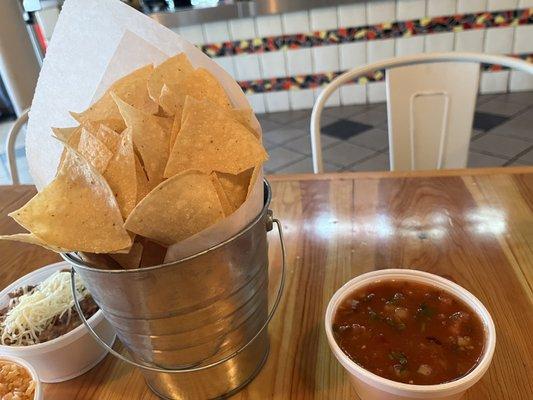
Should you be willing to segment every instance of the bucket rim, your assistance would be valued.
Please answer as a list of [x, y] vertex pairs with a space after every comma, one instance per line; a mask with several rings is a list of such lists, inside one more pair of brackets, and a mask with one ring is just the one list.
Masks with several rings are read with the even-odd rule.
[[64, 260], [78, 268], [96, 273], [109, 274], [128, 274], [142, 272], [148, 272], [162, 268], [178, 265], [204, 255], [210, 252], [220, 248], [230, 243], [245, 234], [261, 220], [264, 215], [268, 213], [272, 197], [272, 192], [270, 184], [265, 177], [263, 178], [264, 194], [263, 207], [256, 217], [241, 230], [229, 238], [204, 250], [178, 260], [148, 267], [129, 269], [102, 269], [91, 266], [85, 263], [76, 256], [74, 252], [59, 253]]

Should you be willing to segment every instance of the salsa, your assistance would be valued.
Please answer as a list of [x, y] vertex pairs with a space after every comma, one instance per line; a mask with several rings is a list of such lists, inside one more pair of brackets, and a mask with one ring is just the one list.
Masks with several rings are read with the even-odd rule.
[[477, 314], [465, 303], [449, 293], [432, 286], [416, 282], [400, 280], [387, 280], [373, 283], [350, 294], [340, 305], [335, 315], [332, 328], [335, 339], [341, 349], [356, 363], [365, 369], [382, 377], [402, 383], [425, 385], [439, 384], [458, 379], [465, 375], [475, 367], [483, 353], [485, 334], [483, 323]]

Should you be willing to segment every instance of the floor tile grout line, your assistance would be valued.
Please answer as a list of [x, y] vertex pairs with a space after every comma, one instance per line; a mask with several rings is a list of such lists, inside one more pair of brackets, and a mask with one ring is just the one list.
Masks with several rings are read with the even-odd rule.
[[501, 114], [497, 112], [493, 111], [487, 111], [479, 110], [476, 106], [475, 113], [489, 114], [509, 119], [513, 119], [523, 113], [529, 111], [530, 108], [527, 106], [521, 105], [525, 107], [524, 108], [512, 114], [506, 115], [508, 114]]
[[[299, 137], [295, 139], [284, 143], [285, 144], [280, 145], [280, 147], [282, 147], [285, 149], [301, 154], [305, 155], [309, 157], [312, 157], [312, 152], [310, 153], [305, 153], [301, 151], [293, 149], [293, 148], [286, 147], [284, 146], [296, 140], [303, 138], [301, 137]], [[325, 146], [322, 146], [322, 150], [324, 150], [334, 146], [334, 145], [338, 144], [343, 141], [341, 140], [337, 141], [339, 142], [334, 142], [329, 144]]]
[[288, 166], [293, 164], [294, 163], [299, 162], [308, 157], [304, 156], [296, 160], [289, 162], [278, 167], [273, 170], [274, 173]]
[[501, 159], [503, 161], [508, 161], [510, 158], [507, 156], [500, 154], [493, 153], [485, 150], [481, 150], [469, 149], [469, 154], [470, 152], [474, 153], [489, 156]]
[[[528, 90], [524, 91], [512, 92], [502, 93], [498, 93], [494, 95], [497, 97], [506, 97], [509, 95], [524, 93], [528, 93], [531, 95], [532, 90]], [[508, 102], [514, 104], [519, 104], [523, 105], [525, 103], [522, 103], [505, 99], [504, 102]], [[526, 104], [526, 106], [531, 106], [530, 104]]]
[[[526, 106], [525, 108], [519, 111], [514, 114], [508, 116], [500, 114], [495, 113], [493, 112], [492, 114], [504, 117], [506, 117], [509, 119], [514, 119], [525, 113], [531, 109], [533, 107], [530, 107]], [[507, 120], [506, 122], [508, 122]]]
[[508, 160], [504, 165], [505, 166], [509, 165], [514, 162], [521, 158], [523, 156], [527, 154], [531, 151], [533, 150], [533, 144], [530, 146], [529, 147]]
[[344, 167], [344, 170], [346, 170], [364, 162], [372, 159], [383, 153], [377, 152], [376, 152], [372, 154]]
[[511, 133], [510, 134], [508, 133], [506, 134], [488, 131], [485, 133], [488, 134], [495, 135], [501, 138], [508, 138], [520, 140], [527, 142], [533, 143], [533, 137], [531, 138], [527, 138], [520, 136], [515, 135]]
[[[266, 117], [262, 117], [261, 119], [265, 119], [269, 121], [269, 122], [273, 122], [277, 124], [284, 125], [291, 123], [290, 124], [301, 121], [303, 119], [308, 117], [307, 113], [304, 113], [307, 115], [302, 115], [301, 117], [294, 119], [291, 120], [287, 122], [281, 122], [275, 119], [275, 117], [271, 117], [266, 114], [267, 115]], [[283, 113], [290, 113], [295, 111], [287, 111]]]

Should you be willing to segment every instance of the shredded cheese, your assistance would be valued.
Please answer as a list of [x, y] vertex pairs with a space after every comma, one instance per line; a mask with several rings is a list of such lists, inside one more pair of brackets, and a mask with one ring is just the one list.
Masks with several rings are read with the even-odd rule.
[[[10, 308], [5, 317], [0, 323], [0, 341], [2, 345], [25, 346], [39, 343], [39, 333], [46, 329], [57, 315], [60, 319], [67, 312], [69, 321], [74, 303], [72, 297], [69, 272], [57, 271], [29, 292], [10, 300]], [[89, 294], [79, 279], [76, 277], [76, 286], [77, 296], [80, 300]]]

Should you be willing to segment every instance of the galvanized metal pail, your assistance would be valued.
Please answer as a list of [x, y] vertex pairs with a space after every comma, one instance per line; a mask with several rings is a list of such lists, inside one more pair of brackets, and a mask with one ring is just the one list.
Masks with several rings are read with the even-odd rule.
[[[158, 396], [169, 399], [212, 399], [227, 396], [239, 390], [254, 378], [266, 360], [268, 353], [268, 324], [279, 302], [283, 288], [285, 255], [280, 221], [273, 218], [270, 210], [271, 188], [265, 180], [264, 207], [257, 217], [243, 230], [224, 242], [204, 251], [176, 262], [135, 270], [106, 270], [89, 267], [75, 253], [62, 254], [63, 258], [72, 264], [72, 284], [74, 284], [74, 274], [78, 273], [106, 318], [112, 324], [133, 360], [128, 358], [108, 347], [89, 326], [84, 318], [73, 290], [76, 308], [84, 324], [96, 340], [118, 358], [142, 369], [148, 385]], [[267, 231], [272, 229], [274, 222], [277, 226], [280, 237], [282, 253], [282, 273], [278, 292], [271, 311], [268, 311], [268, 280], [269, 273]]]

